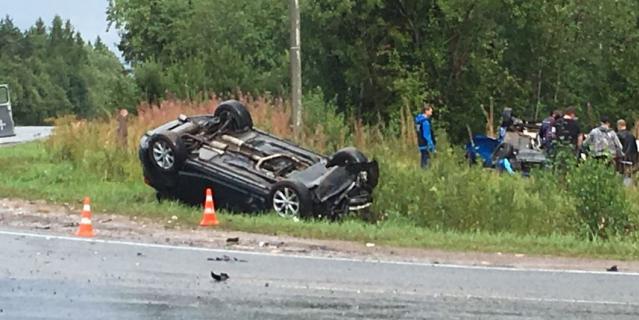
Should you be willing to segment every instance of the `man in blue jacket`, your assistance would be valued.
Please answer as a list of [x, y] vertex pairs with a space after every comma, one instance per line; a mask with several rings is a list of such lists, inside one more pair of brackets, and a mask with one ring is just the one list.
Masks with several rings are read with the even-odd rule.
[[433, 107], [429, 104], [425, 104], [421, 113], [415, 117], [415, 124], [419, 149], [421, 154], [421, 167], [426, 168], [428, 167], [431, 154], [435, 152], [436, 142], [433, 129], [431, 117], [433, 113]]

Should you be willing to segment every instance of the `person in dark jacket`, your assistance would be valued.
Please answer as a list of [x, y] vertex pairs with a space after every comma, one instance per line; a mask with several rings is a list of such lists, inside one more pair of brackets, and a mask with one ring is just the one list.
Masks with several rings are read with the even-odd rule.
[[563, 117], [560, 118], [555, 121], [553, 128], [555, 136], [552, 148], [556, 150], [557, 148], [572, 152], [577, 156], [580, 154], [584, 137], [579, 124], [577, 120], [575, 107], [568, 107], [564, 113]]
[[623, 147], [624, 161], [632, 162], [632, 164], [636, 164], [638, 159], [638, 154], [636, 137], [629, 131], [627, 130], [626, 123], [624, 119], [617, 120], [617, 135]]
[[555, 138], [556, 134], [554, 127], [556, 121], [563, 116], [561, 111], [556, 110], [551, 112], [550, 112], [549, 116], [542, 121], [541, 127], [539, 133], [539, 139], [541, 146], [545, 149], [550, 149], [552, 142]]
[[421, 113], [415, 117], [415, 124], [418, 146], [421, 156], [421, 168], [428, 168], [430, 157], [435, 151], [436, 143], [432, 123], [433, 106], [427, 103], [423, 108]]

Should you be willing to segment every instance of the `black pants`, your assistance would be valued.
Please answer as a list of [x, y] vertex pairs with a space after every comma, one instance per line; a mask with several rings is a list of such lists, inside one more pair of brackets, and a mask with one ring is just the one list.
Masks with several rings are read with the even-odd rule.
[[426, 168], [429, 166], [430, 158], [430, 153], [426, 150], [420, 150], [421, 158], [421, 166], [422, 168]]

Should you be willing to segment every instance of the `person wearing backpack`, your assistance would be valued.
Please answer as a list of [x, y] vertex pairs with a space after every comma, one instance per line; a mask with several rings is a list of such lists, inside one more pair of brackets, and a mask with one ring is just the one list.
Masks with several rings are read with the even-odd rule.
[[433, 113], [433, 107], [429, 104], [425, 104], [422, 109], [422, 112], [415, 117], [415, 124], [418, 146], [421, 156], [421, 168], [427, 168], [429, 164], [431, 155], [435, 152], [436, 142], [431, 118]]
[[596, 159], [603, 160], [612, 160], [617, 161], [623, 158], [623, 147], [615, 131], [610, 127], [610, 123], [607, 116], [601, 116], [601, 125], [595, 129], [591, 130], [587, 138], [583, 143], [584, 149], [588, 155]]

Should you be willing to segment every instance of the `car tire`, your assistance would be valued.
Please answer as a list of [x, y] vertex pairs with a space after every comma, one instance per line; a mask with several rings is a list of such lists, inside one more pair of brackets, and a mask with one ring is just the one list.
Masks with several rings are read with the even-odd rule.
[[311, 218], [313, 215], [312, 208], [313, 206], [310, 191], [301, 182], [286, 180], [275, 183], [270, 193], [269, 200], [271, 208], [281, 217], [293, 219], [302, 219]]
[[214, 116], [218, 117], [224, 122], [228, 120], [230, 121], [230, 125], [229, 129], [236, 131], [244, 131], [249, 130], [253, 128], [253, 123], [252, 118], [250, 114], [244, 105], [240, 102], [236, 100], [229, 100], [221, 103], [216, 109], [214, 113]]
[[[360, 151], [353, 147], [347, 147], [339, 150], [334, 153], [328, 160], [326, 167], [329, 168], [335, 166], [341, 166], [349, 164], [358, 163], [365, 163], [369, 162], [368, 158]], [[373, 161], [373, 165], [367, 170], [368, 178], [368, 184], [371, 190], [377, 186], [379, 178], [379, 168], [377, 162]]]
[[339, 150], [334, 153], [330, 158], [327, 163], [327, 167], [339, 166], [344, 165], [350, 163], [364, 163], [368, 162], [367, 157], [360, 151], [353, 147], [347, 147]]
[[179, 135], [173, 132], [165, 132], [155, 134], [149, 139], [148, 148], [148, 158], [153, 168], [163, 173], [177, 173], [177, 171], [181, 169], [186, 159], [187, 153], [186, 147]]

